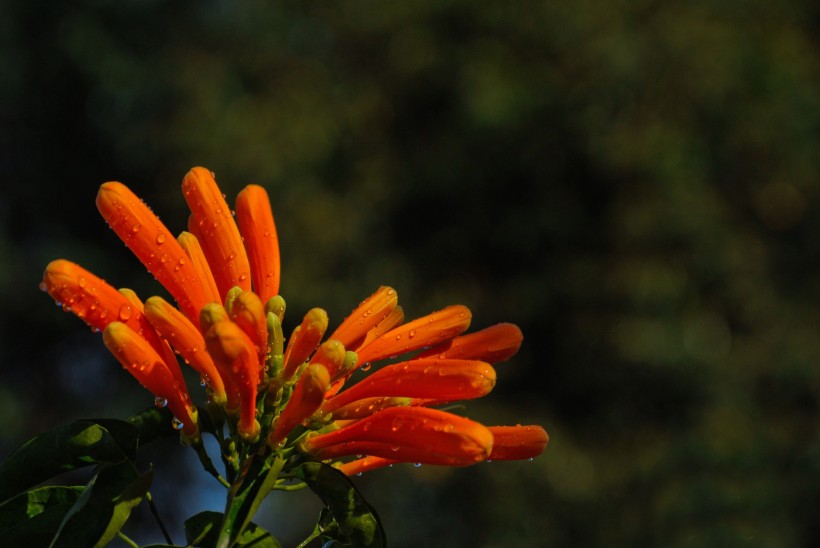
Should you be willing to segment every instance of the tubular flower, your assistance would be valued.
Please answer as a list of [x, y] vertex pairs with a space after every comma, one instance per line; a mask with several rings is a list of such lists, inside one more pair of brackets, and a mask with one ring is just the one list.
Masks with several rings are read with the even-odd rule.
[[145, 266], [174, 297], [189, 318], [195, 319], [199, 309], [208, 301], [197, 271], [193, 267], [189, 258], [178, 242], [171, 236], [167, 228], [149, 208], [124, 185], [118, 182], [109, 182], [102, 185], [97, 196], [97, 207], [109, 225]]
[[192, 218], [202, 239], [206, 242], [204, 251], [212, 270], [221, 295], [225, 294], [231, 287], [238, 286], [246, 291], [251, 289], [250, 268], [248, 258], [237, 226], [230, 209], [216, 184], [213, 174], [205, 168], [195, 167], [185, 176], [182, 187], [185, 198], [192, 212]]
[[155, 296], [148, 299], [144, 308], [146, 317], [151, 324], [202, 377], [204, 382], [209, 386], [213, 393], [213, 400], [218, 403], [227, 403], [227, 397], [223, 380], [206, 348], [205, 340], [196, 326], [192, 323], [179, 311], [159, 296]]
[[135, 378], [161, 401], [169, 407], [179, 421], [185, 434], [194, 437], [197, 433], [196, 409], [192, 407], [186, 388], [176, 380], [167, 365], [146, 340], [122, 322], [112, 322], [103, 331], [104, 344], [118, 360]]
[[[287, 340], [282, 332], [286, 301], [280, 296], [280, 262], [277, 232], [266, 190], [252, 184], [236, 196], [236, 221], [211, 172], [198, 166], [185, 175], [181, 188], [191, 211], [186, 230], [175, 238], [143, 202], [120, 182], [103, 184], [96, 203], [105, 220], [176, 301], [176, 307], [156, 295], [142, 303], [131, 290], [118, 290], [76, 264], [61, 259], [48, 264], [41, 285], [58, 303], [104, 334], [104, 343], [131, 374], [168, 405], [189, 437], [197, 432], [197, 409], [192, 405], [174, 350], [202, 377], [213, 403], [207, 411], [224, 413], [215, 423], [226, 423], [235, 447], [244, 443], [242, 452], [225, 451], [226, 463], [238, 455], [280, 455], [289, 467], [312, 457], [333, 464], [349, 475], [400, 462], [463, 466], [486, 460], [528, 459], [544, 451], [549, 437], [539, 426], [488, 427], [433, 406], [481, 397], [493, 390], [497, 376], [492, 365], [512, 358], [522, 343], [521, 331], [513, 324], [500, 324], [465, 335], [473, 316], [467, 307], [457, 304], [407, 322], [395, 289], [384, 285], [359, 304], [334, 330], [324, 309], [311, 308]], [[399, 363], [382, 364], [397, 356]]]
[[349, 455], [363, 454], [401, 461], [459, 466], [472, 464], [486, 459], [492, 451], [493, 436], [487, 428], [476, 422], [438, 410], [415, 407], [393, 407], [378, 412], [366, 418], [332, 432], [307, 437], [302, 443], [303, 450], [319, 459], [326, 459]]

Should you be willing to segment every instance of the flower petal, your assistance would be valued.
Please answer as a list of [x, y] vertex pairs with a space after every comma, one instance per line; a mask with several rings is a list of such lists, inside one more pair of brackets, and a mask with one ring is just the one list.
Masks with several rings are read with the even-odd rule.
[[238, 194], [236, 201], [236, 218], [248, 255], [252, 276], [253, 291], [258, 294], [262, 302], [266, 302], [272, 297], [278, 294], [280, 279], [280, 259], [278, 238], [268, 195], [263, 187], [256, 185], [249, 185]]
[[328, 400], [323, 406], [322, 411], [327, 413], [356, 401], [373, 397], [395, 397], [428, 398], [445, 401], [477, 398], [485, 395], [491, 391], [495, 384], [496, 376], [494, 369], [488, 364], [480, 361], [456, 360], [419, 359], [386, 366]]
[[199, 309], [207, 302], [204, 286], [197, 271], [193, 267], [190, 260], [180, 245], [154, 213], [126, 186], [118, 182], [108, 182], [100, 186], [96, 201], [97, 207], [108, 224], [143, 264], [170, 293], [187, 316], [194, 321], [198, 318]]
[[224, 295], [235, 285], [246, 291], [251, 290], [250, 267], [248, 259], [236, 222], [210, 171], [201, 167], [195, 167], [188, 172], [183, 181], [182, 187], [185, 198], [191, 210], [193, 219], [199, 231], [193, 233], [208, 243], [203, 248], [214, 276], [220, 295]]
[[549, 439], [547, 432], [540, 426], [535, 425], [519, 426], [494, 426], [489, 428], [495, 439], [489, 460], [520, 460], [533, 458], [541, 454], [547, 446]]
[[471, 320], [471, 314], [468, 308], [461, 305], [453, 305], [395, 328], [389, 331], [365, 346], [357, 350], [360, 365], [381, 359], [391, 357], [437, 344], [457, 336], [468, 328]]
[[185, 434], [190, 436], [197, 432], [196, 411], [191, 405], [185, 385], [178, 382], [163, 360], [145, 339], [140, 336], [127, 325], [121, 322], [111, 322], [103, 332], [103, 339], [106, 346], [117, 359], [141, 384], [155, 395], [166, 400], [168, 406], [178, 420], [182, 423]]

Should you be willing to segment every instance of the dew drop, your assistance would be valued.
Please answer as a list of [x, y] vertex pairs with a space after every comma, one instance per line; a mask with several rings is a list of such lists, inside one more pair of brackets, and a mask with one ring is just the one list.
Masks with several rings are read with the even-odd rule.
[[413, 463], [413, 466], [417, 468], [421, 467], [422, 465], [423, 464], [416, 462], [418, 463]]
[[119, 316], [120, 320], [125, 321], [131, 318], [132, 314], [132, 308], [130, 304], [125, 304], [120, 307]]
[[182, 430], [183, 427], [183, 423], [178, 418], [174, 417], [171, 424], [174, 429], [177, 430]]
[[239, 281], [244, 281], [248, 277], [247, 273], [244, 272], [239, 275]]
[[154, 401], [154, 405], [159, 408], [163, 408], [167, 406], [167, 399], [160, 396], [157, 396]]
[[161, 245], [165, 242], [166, 238], [165, 234], [160, 232], [156, 237], [156, 241], [157, 245]]
[[135, 234], [140, 231], [141, 225], [137, 223], [132, 226], [131, 231], [134, 235]]
[[411, 329], [408, 334], [408, 336], [410, 339], [414, 338], [416, 334], [416, 330], [415, 329]]
[[361, 477], [363, 474], [364, 473], [360, 472], [356, 474], [357, 477]]
[[369, 371], [371, 369], [372, 365], [369, 363], [365, 363], [365, 364], [361, 366], [361, 370], [365, 372]]
[[80, 276], [77, 281], [78, 285], [80, 288], [84, 288], [87, 284], [87, 281], [85, 277]]
[[39, 289], [44, 292], [48, 291], [47, 290], [47, 287], [44, 281], [39, 284]]

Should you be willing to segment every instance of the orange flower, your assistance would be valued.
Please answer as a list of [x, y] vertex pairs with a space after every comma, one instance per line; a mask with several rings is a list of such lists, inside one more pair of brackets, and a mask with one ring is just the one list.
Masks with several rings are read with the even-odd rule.
[[394, 407], [385, 409], [366, 418], [332, 432], [307, 437], [301, 444], [302, 449], [316, 458], [324, 460], [350, 455], [363, 454], [404, 462], [413, 462], [454, 466], [466, 466], [486, 459], [491, 453], [493, 441], [492, 433], [484, 426], [471, 420], [438, 410], [415, 407]]
[[280, 279], [280, 262], [279, 247], [276, 229], [268, 195], [264, 188], [257, 185], [248, 185], [237, 195], [236, 204], [236, 216], [240, 233], [244, 239], [251, 268], [253, 289], [263, 303], [278, 294]]
[[174, 377], [167, 365], [146, 340], [124, 323], [115, 321], [106, 326], [103, 332], [103, 339], [106, 346], [124, 367], [145, 387], [166, 404], [179, 421], [185, 434], [190, 437], [197, 435], [197, 413], [190, 403], [190, 399], [184, 384], [180, 384]]
[[188, 318], [196, 321], [199, 309], [209, 301], [198, 272], [192, 265], [189, 257], [165, 226], [147, 206], [123, 184], [118, 182], [108, 182], [101, 186], [97, 196], [97, 207], [109, 225], [145, 266], [172, 295]]
[[248, 439], [253, 439], [259, 434], [260, 425], [256, 418], [256, 405], [257, 387], [260, 371], [260, 366], [254, 344], [237, 324], [229, 320], [221, 320], [210, 324], [205, 334], [206, 345], [215, 362], [220, 364], [220, 371], [231, 379], [233, 383], [238, 389], [240, 397], [240, 416], [238, 427], [241, 434]]
[[69, 311], [84, 321], [96, 331], [102, 331], [113, 321], [123, 322], [149, 343], [156, 352], [163, 357], [171, 373], [180, 384], [184, 385], [184, 380], [176, 359], [167, 344], [161, 341], [144, 315], [142, 303], [131, 290], [118, 291], [97, 276], [70, 261], [60, 259], [51, 262], [46, 268], [41, 288], [49, 293], [64, 310]]
[[212, 172], [200, 167], [194, 167], [184, 178], [182, 187], [185, 198], [192, 212], [192, 220], [201, 236], [200, 240], [207, 243], [203, 248], [221, 296], [233, 287], [238, 286], [245, 291], [251, 290], [250, 268], [248, 257], [237, 226], [230, 209], [216, 184]]
[[301, 325], [295, 329], [288, 343], [284, 356], [284, 369], [283, 376], [285, 380], [291, 379], [300, 365], [306, 361], [317, 348], [327, 328], [328, 322], [327, 312], [319, 308], [314, 308], [306, 314]]
[[461, 305], [455, 305], [391, 329], [370, 343], [356, 350], [358, 354], [360, 363], [366, 363], [398, 355], [434, 345], [453, 338], [465, 331], [470, 326], [471, 316], [470, 310]]
[[287, 404], [275, 423], [275, 427], [269, 438], [269, 445], [275, 447], [284, 439], [293, 428], [314, 413], [322, 403], [330, 381], [330, 376], [326, 368], [320, 364], [310, 364], [301, 375]]
[[480, 361], [456, 360], [419, 359], [386, 366], [328, 400], [322, 407], [322, 412], [329, 413], [338, 408], [364, 398], [387, 397], [429, 398], [441, 401], [447, 401], [478, 398], [490, 392], [495, 384], [496, 376], [494, 369], [488, 364]]

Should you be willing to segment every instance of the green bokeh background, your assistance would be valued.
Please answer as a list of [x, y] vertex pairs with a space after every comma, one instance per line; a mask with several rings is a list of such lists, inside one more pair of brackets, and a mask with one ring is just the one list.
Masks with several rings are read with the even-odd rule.
[[[162, 291], [99, 218], [93, 202], [99, 183], [114, 179], [128, 183], [175, 231], [188, 219], [178, 184], [191, 165], [210, 167], [230, 200], [247, 183], [264, 184], [272, 197], [283, 253], [283, 287], [290, 327], [312, 306], [324, 306], [335, 322], [380, 284], [394, 285], [410, 318], [458, 302], [473, 309], [476, 329], [507, 320], [522, 326], [526, 339], [519, 356], [499, 368], [495, 393], [467, 408], [469, 416], [491, 424], [541, 423], [552, 435], [546, 454], [532, 462], [483, 464], [458, 470], [405, 466], [377, 471], [355, 480], [384, 520], [391, 546], [767, 546], [820, 545], [820, 122], [820, 4], [808, 0], [659, 2], [655, 1], [488, 2], [424, 0], [299, 3], [149, 0], [62, 2], [0, 0], [0, 296], [0, 455], [38, 431], [81, 416], [128, 416], [152, 400], [104, 351], [99, 338], [36, 289], [44, 265], [64, 256], [145, 297]], [[158, 503], [177, 527], [181, 519], [203, 509], [219, 509], [218, 488], [175, 442], [151, 453], [161, 480], [173, 488], [156, 488]], [[303, 493], [279, 495], [259, 519], [288, 546], [307, 535], [320, 507]], [[143, 511], [124, 530], [144, 543], [161, 539]]]

